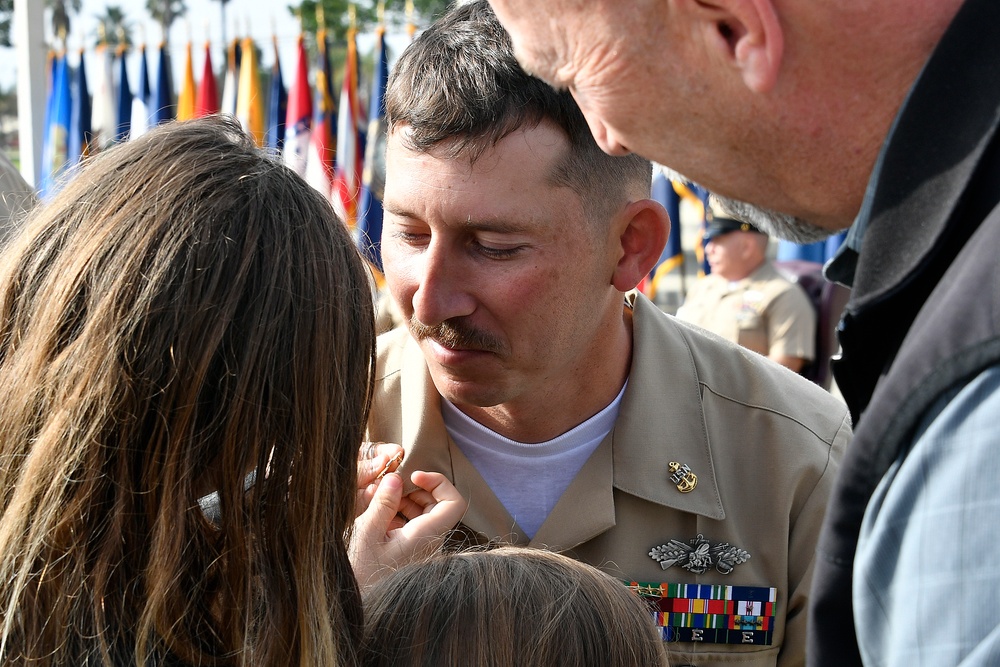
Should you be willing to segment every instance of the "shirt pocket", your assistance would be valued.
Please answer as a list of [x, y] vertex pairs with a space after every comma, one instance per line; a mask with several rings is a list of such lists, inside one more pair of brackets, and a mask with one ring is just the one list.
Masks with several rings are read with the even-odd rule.
[[742, 308], [737, 314], [736, 320], [738, 337], [737, 341], [741, 346], [767, 356], [769, 349], [764, 319], [761, 314], [749, 308]]

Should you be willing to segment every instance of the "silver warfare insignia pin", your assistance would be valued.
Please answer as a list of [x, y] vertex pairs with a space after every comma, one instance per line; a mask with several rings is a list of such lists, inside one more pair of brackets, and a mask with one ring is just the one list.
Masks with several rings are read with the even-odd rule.
[[751, 556], [747, 551], [723, 542], [713, 546], [699, 533], [698, 536], [686, 543], [674, 539], [666, 544], [655, 547], [649, 552], [649, 556], [660, 563], [661, 568], [665, 570], [675, 565], [696, 574], [702, 574], [713, 567], [722, 574], [730, 574], [736, 565], [746, 562]]

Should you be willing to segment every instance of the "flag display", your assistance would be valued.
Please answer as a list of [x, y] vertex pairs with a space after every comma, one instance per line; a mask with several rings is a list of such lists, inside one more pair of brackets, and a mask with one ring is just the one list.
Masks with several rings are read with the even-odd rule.
[[251, 38], [244, 38], [242, 45], [242, 56], [240, 64], [239, 83], [237, 91], [236, 116], [244, 130], [250, 135], [258, 146], [264, 146], [264, 115], [263, 98], [260, 89], [255, 47]]
[[789, 260], [804, 260], [824, 264], [836, 254], [844, 240], [847, 232], [845, 231], [821, 241], [809, 244], [798, 244], [783, 240], [779, 241], [776, 259], [780, 261]]
[[227, 67], [223, 84], [223, 90], [220, 105], [220, 112], [236, 116], [237, 93], [241, 55], [240, 43], [238, 39], [233, 39], [227, 50]]
[[91, 104], [90, 95], [86, 72], [84, 53], [81, 49], [79, 56], [79, 64], [76, 69], [73, 83], [71, 87], [72, 105], [68, 143], [68, 154], [67, 161], [70, 167], [89, 155], [92, 149], [91, 112]]
[[[282, 50], [288, 47], [274, 34], [273, 47], [262, 54], [249, 36], [231, 40], [224, 51], [225, 69], [215, 72], [210, 43], [204, 43], [204, 58], [198, 65], [201, 76], [195, 77], [194, 48], [190, 40], [172, 50], [165, 40], [148, 52], [145, 44], [137, 46], [133, 57], [125, 43], [112, 47], [101, 36], [99, 45], [79, 51], [79, 67], [73, 67], [64, 52], [50, 51], [40, 179], [40, 192], [53, 188], [61, 173], [68, 167], [112, 144], [140, 136], [154, 125], [176, 119], [182, 121], [218, 113], [231, 113], [258, 145], [264, 146], [321, 192], [354, 232], [359, 249], [376, 270], [376, 278], [381, 286], [380, 244], [385, 167], [385, 119], [384, 95], [388, 76], [387, 37], [381, 14], [372, 52], [373, 70], [370, 82], [364, 75], [358, 37], [352, 12], [345, 46], [343, 76], [334, 91], [332, 36], [322, 27], [316, 35], [316, 56], [311, 59], [307, 52], [308, 35], [298, 34], [293, 56], [284, 53], [285, 65], [294, 62], [294, 73], [282, 68]], [[414, 26], [411, 20], [406, 26], [412, 37]], [[174, 74], [172, 61], [181, 65]], [[412, 6], [406, 16], [412, 19]]]
[[146, 132], [150, 125], [152, 94], [147, 64], [145, 45], [140, 45], [139, 50], [139, 60], [138, 79], [133, 98], [132, 111], [130, 127], [130, 137], [134, 138], [140, 136]]
[[96, 78], [92, 87], [92, 127], [95, 151], [102, 150], [112, 144], [116, 135], [118, 121], [117, 114], [117, 105], [114, 92], [112, 53], [106, 44], [100, 44], [96, 50], [97, 66], [95, 70]]
[[116, 117], [115, 142], [127, 140], [130, 133], [133, 96], [128, 78], [126, 64], [126, 50], [123, 44], [117, 48], [117, 57], [119, 64], [119, 69], [116, 99]]
[[304, 39], [301, 34], [298, 38], [295, 77], [288, 97], [285, 128], [285, 140], [282, 152], [284, 163], [300, 175], [305, 175], [306, 163], [310, 141], [313, 111], [312, 104], [312, 93], [308, 77], [308, 60], [304, 45]]
[[183, 76], [181, 87], [177, 100], [176, 119], [180, 121], [189, 120], [196, 117], [195, 110], [196, 88], [194, 76], [192, 57], [192, 45], [190, 41], [186, 44], [182, 77]]
[[152, 126], [174, 119], [174, 109], [172, 80], [170, 68], [169, 54], [164, 43], [160, 44], [156, 83], [153, 98], [151, 120]]
[[361, 184], [364, 139], [361, 133], [361, 115], [357, 91], [358, 68], [356, 38], [356, 31], [352, 28], [348, 30], [347, 51], [338, 115], [334, 189], [336, 194], [334, 202], [335, 207], [349, 226], [353, 228], [356, 223]]
[[673, 181], [673, 186], [680, 196], [691, 203], [700, 219], [698, 236], [695, 248], [695, 253], [698, 264], [698, 276], [708, 275], [711, 271], [704, 249], [705, 244], [703, 238], [707, 220], [706, 215], [709, 208], [709, 192], [700, 186], [690, 183], [682, 183], [678, 181]]
[[43, 137], [42, 170], [42, 178], [39, 190], [42, 196], [49, 194], [55, 189], [56, 182], [66, 165], [68, 150], [68, 138], [71, 115], [71, 101], [70, 78], [66, 54], [61, 53], [54, 56], [52, 74], [52, 84], [47, 105], [47, 122]]
[[212, 65], [210, 44], [206, 41], [202, 77], [198, 87], [195, 102], [195, 117], [201, 117], [217, 113], [220, 107], [217, 84], [214, 70]]
[[318, 57], [314, 111], [305, 175], [306, 180], [327, 198], [331, 198], [333, 194], [336, 144], [335, 124], [337, 113], [331, 91], [332, 82], [330, 64], [327, 52], [328, 47], [325, 29], [321, 29], [317, 35]]
[[[654, 299], [661, 288], [666, 275], [678, 268], [683, 267], [684, 257], [681, 242], [681, 234], [680, 211], [681, 195], [673, 182], [668, 179], [661, 169], [657, 168], [654, 174], [651, 193], [651, 198], [661, 203], [667, 211], [670, 221], [670, 230], [666, 245], [657, 263], [643, 282], [642, 289], [649, 298]], [[685, 291], [683, 284], [683, 272], [681, 272], [681, 292]]]
[[280, 154], [284, 144], [288, 97], [283, 80], [278, 49], [277, 36], [273, 38], [274, 55], [274, 61], [272, 66], [271, 81], [268, 98], [267, 109], [267, 120], [265, 128], [265, 147], [275, 154]]
[[[46, 83], [48, 95], [47, 94], [45, 113], [43, 124], [42, 138], [43, 142], [43, 160], [50, 138], [50, 129], [53, 119], [55, 100], [55, 90], [56, 72], [60, 56], [54, 51], [50, 49], [47, 54], [46, 67], [47, 78]], [[43, 171], [42, 178], [46, 177]]]
[[376, 33], [376, 39], [372, 88], [369, 104], [369, 121], [362, 179], [362, 188], [357, 220], [357, 235], [359, 248], [368, 261], [378, 270], [377, 282], [381, 282], [382, 263], [380, 250], [383, 218], [382, 202], [385, 182], [385, 151], [386, 135], [384, 98], [388, 75], [388, 60], [384, 42], [384, 28], [380, 26]]

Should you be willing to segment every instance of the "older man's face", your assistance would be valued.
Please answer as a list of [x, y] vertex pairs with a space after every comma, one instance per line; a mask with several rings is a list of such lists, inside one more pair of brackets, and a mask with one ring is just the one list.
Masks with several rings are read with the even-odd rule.
[[[621, 3], [598, 0], [489, 0], [511, 37], [515, 52], [524, 69], [558, 88], [570, 90], [583, 112], [600, 147], [613, 155], [634, 152], [673, 168], [714, 191], [723, 185], [731, 191], [759, 194], [757, 179], [767, 182], [767, 175], [736, 166], [735, 154], [745, 152], [738, 139], [748, 131], [729, 103], [721, 103], [702, 73], [697, 51], [697, 40], [666, 19], [664, 4], [649, 0]], [[834, 232], [790, 215], [724, 197], [728, 207], [776, 237], [802, 243], [823, 239]]]
[[[540, 3], [521, 0], [490, 0], [496, 14], [511, 35], [517, 57], [526, 70], [558, 88], [570, 90], [586, 117], [597, 142], [609, 154], [623, 154], [634, 151], [663, 162], [656, 119], [661, 105], [653, 98], [663, 95], [670, 99], [674, 97], [668, 90], [651, 90], [648, 82], [660, 80], [672, 67], [667, 58], [650, 58], [651, 50], [644, 50], [641, 44], [658, 44], [662, 55], [665, 36], [646, 20], [646, 14], [653, 10], [644, 2], [617, 3], [555, 0]], [[674, 99], [670, 106], [677, 112], [679, 106]]]

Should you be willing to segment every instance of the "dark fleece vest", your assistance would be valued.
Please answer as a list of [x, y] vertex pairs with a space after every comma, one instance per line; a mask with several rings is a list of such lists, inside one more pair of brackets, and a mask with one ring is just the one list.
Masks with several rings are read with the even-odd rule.
[[879, 156], [857, 224], [865, 230], [854, 268], [849, 253], [829, 267], [828, 276], [848, 282], [853, 268], [853, 293], [840, 325], [841, 355], [833, 371], [855, 420], [855, 436], [846, 453], [820, 534], [810, 609], [808, 664], [815, 667], [861, 665], [854, 628], [851, 595], [854, 557], [865, 508], [874, 490], [894, 460], [907, 454], [920, 419], [943, 393], [974, 378], [980, 372], [1000, 362], [1000, 158], [996, 128], [1000, 119], [1000, 4], [993, 0], [967, 0], [949, 27], [907, 99]]

